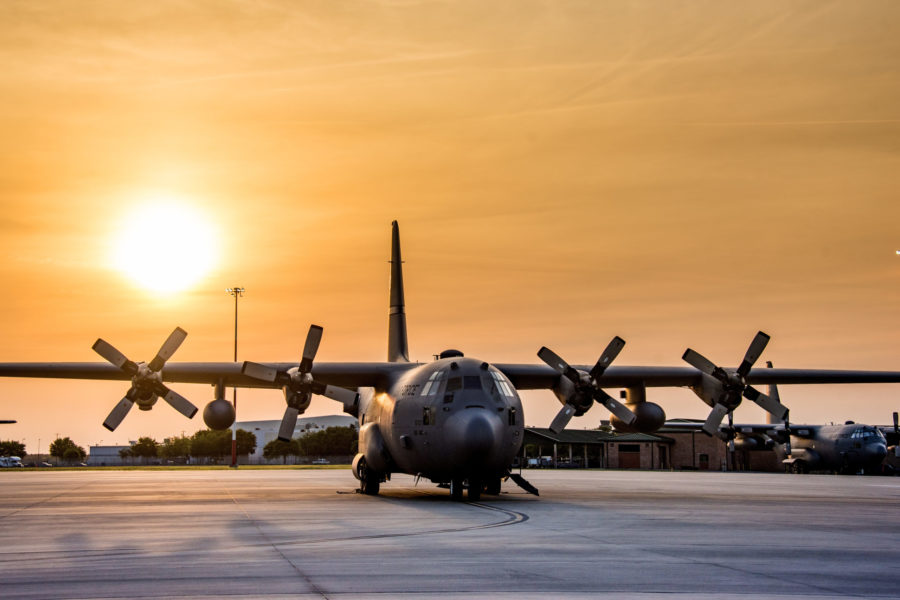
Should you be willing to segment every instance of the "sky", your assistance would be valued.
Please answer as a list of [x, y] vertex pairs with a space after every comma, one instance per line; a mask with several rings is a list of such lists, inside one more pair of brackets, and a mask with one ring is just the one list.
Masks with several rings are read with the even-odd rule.
[[[537, 362], [536, 351], [545, 344], [573, 363], [592, 364], [614, 334], [628, 342], [615, 364], [678, 365], [688, 345], [723, 366], [736, 366], [758, 329], [773, 337], [762, 359], [791, 368], [900, 369], [900, 39], [895, 34], [900, 5], [893, 1], [649, 2], [484, 1], [236, 2], [10, 2], [0, 3], [0, 279], [0, 361], [95, 361], [91, 345], [101, 336], [135, 360], [149, 360], [175, 325], [190, 333], [172, 361], [231, 361], [235, 306], [225, 287], [245, 287], [239, 306], [239, 360], [297, 361], [310, 322], [325, 327], [319, 361], [382, 361], [386, 356], [390, 222], [401, 222], [411, 359], [425, 361], [447, 347], [493, 362]], [[151, 413], [133, 411], [114, 434], [100, 426], [128, 383], [0, 379], [0, 418], [19, 421], [0, 430], [0, 439], [24, 440], [29, 452], [44, 451], [56, 435], [67, 435], [83, 446], [190, 433], [204, 426], [199, 416], [190, 422], [161, 402]], [[900, 385], [781, 387], [794, 422], [887, 422], [899, 407]], [[285, 403], [279, 391], [239, 391], [238, 420], [280, 419]], [[704, 418], [709, 409], [687, 389], [651, 389], [648, 395], [674, 417]], [[209, 262], [179, 291], [135, 283], [142, 273], [175, 274], [201, 254]], [[524, 394], [525, 423], [545, 427], [560, 407], [550, 391]], [[172, 385], [200, 407], [213, 398], [210, 386]], [[599, 406], [569, 427], [595, 427], [609, 415]], [[737, 421], [762, 422], [763, 411], [746, 403], [735, 412]], [[316, 397], [308, 414], [336, 414], [339, 405]], [[169, 216], [144, 229], [147, 206]], [[179, 210], [198, 215], [187, 227], [175, 221]]]

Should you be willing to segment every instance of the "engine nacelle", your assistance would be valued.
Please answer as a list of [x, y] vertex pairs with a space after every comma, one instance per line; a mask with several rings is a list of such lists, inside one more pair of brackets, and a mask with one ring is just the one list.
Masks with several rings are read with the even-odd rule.
[[203, 420], [210, 429], [217, 430], [223, 430], [228, 428], [235, 422], [235, 412], [233, 404], [223, 398], [218, 398], [207, 404], [203, 412]]
[[666, 416], [664, 410], [659, 405], [652, 402], [645, 401], [626, 405], [636, 415], [636, 419], [631, 425], [627, 425], [614, 415], [610, 415], [610, 422], [616, 431], [628, 433], [653, 433], [663, 426], [666, 420]]
[[754, 437], [738, 434], [734, 440], [734, 446], [736, 450], [755, 450], [760, 448], [761, 446], [757, 439]]

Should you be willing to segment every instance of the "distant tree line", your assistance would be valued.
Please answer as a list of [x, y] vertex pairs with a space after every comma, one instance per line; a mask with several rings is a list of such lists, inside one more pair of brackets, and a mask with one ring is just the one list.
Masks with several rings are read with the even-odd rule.
[[[156, 459], [164, 459], [179, 463], [185, 463], [193, 457], [205, 462], [213, 462], [231, 455], [231, 430], [199, 430], [194, 435], [165, 438], [162, 444], [150, 437], [141, 437], [129, 447], [119, 451], [120, 457], [126, 460], [137, 460], [145, 464]], [[236, 433], [236, 450], [238, 455], [246, 455], [255, 452], [257, 443], [255, 434], [239, 428]]]
[[11, 456], [17, 456], [22, 459], [26, 456], [25, 445], [21, 442], [9, 440], [10, 441], [0, 441], [0, 456], [8, 457]]
[[314, 433], [309, 433], [286, 442], [276, 439], [266, 444], [263, 449], [263, 455], [265, 459], [270, 460], [281, 458], [282, 462], [286, 462], [288, 456], [320, 457], [325, 456], [343, 456], [356, 454], [358, 445], [358, 431], [353, 425], [344, 427], [333, 426]]

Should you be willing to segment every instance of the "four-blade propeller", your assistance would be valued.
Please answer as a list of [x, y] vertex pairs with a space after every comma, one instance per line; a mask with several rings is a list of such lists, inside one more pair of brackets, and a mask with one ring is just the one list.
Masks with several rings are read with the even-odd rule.
[[714, 379], [716, 383], [713, 396], [713, 407], [702, 428], [708, 434], [718, 436], [721, 423], [724, 417], [732, 412], [741, 402], [742, 397], [751, 400], [779, 420], [784, 420], [788, 409], [775, 398], [765, 395], [746, 383], [746, 377], [766, 346], [770, 338], [766, 333], [758, 332], [748, 349], [740, 366], [733, 370], [726, 370], [716, 365], [689, 347], [683, 355], [684, 360], [705, 374]]
[[132, 385], [120, 402], [113, 408], [102, 425], [113, 432], [122, 421], [136, 402], [142, 410], [148, 410], [155, 404], [157, 397], [161, 397], [176, 410], [191, 419], [198, 409], [189, 401], [163, 384], [160, 372], [167, 361], [179, 347], [188, 335], [180, 326], [173, 331], [150, 363], [132, 361], [106, 341], [98, 339], [91, 348], [109, 362], [123, 371], [132, 378]]
[[278, 438], [283, 441], [291, 441], [298, 417], [309, 405], [312, 394], [323, 395], [341, 402], [346, 406], [353, 406], [358, 400], [358, 393], [344, 388], [317, 383], [311, 373], [314, 359], [319, 347], [323, 333], [323, 328], [317, 325], [311, 325], [305, 343], [301, 361], [299, 365], [283, 372], [261, 364], [247, 361], [243, 363], [242, 374], [264, 381], [281, 383], [287, 404], [279, 430]]
[[537, 354], [545, 363], [572, 382], [575, 389], [575, 396], [567, 402], [556, 416], [550, 426], [550, 430], [556, 433], [562, 431], [571, 419], [579, 410], [583, 411], [590, 407], [592, 400], [602, 404], [613, 414], [628, 425], [634, 422], [636, 415], [624, 405], [601, 389], [598, 380], [625, 345], [625, 341], [617, 336], [608, 345], [590, 372], [581, 371], [572, 367], [550, 349], [542, 347]]

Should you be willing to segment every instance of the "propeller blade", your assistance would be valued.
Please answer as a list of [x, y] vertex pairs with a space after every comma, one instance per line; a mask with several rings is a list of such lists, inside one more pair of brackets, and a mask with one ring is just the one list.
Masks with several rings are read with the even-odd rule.
[[277, 374], [277, 370], [273, 368], [268, 367], [261, 364], [248, 361], [243, 362], [241, 373], [252, 378], [264, 381], [271, 382], [275, 381]]
[[553, 420], [549, 427], [549, 428], [553, 433], [558, 434], [564, 430], [576, 411], [576, 408], [570, 404], [565, 404]]
[[148, 364], [148, 368], [153, 372], [157, 372], [161, 370], [166, 362], [180, 346], [187, 336], [187, 332], [179, 327], [176, 327], [161, 347], [154, 359]]
[[188, 418], [192, 418], [198, 410], [198, 408], [185, 398], [176, 392], [164, 386], [163, 385], [161, 391], [165, 390], [165, 393], [159, 395], [176, 410]]
[[602, 390], [597, 389], [594, 394], [594, 399], [602, 404], [613, 414], [627, 425], [629, 425], [635, 421], [636, 415], [623, 404]]
[[93, 344], [92, 349], [109, 362], [118, 368], [125, 370], [127, 370], [127, 363], [134, 365], [127, 357], [103, 339], [99, 339]]
[[721, 404], [717, 404], [716, 403], [702, 427], [703, 431], [712, 436], [721, 437], [720, 435], [719, 428], [723, 419], [729, 411], [727, 407]]
[[623, 348], [625, 344], [624, 340], [617, 335], [608, 345], [590, 372], [591, 378], [595, 380], [602, 376], [609, 364], [616, 358]]
[[305, 342], [302, 359], [299, 368], [301, 372], [306, 373], [311, 370], [312, 364], [319, 347], [323, 333], [323, 328], [316, 325], [311, 325]]
[[716, 365], [692, 349], [688, 348], [685, 352], [682, 358], [691, 365], [706, 374], [718, 378], [716, 374], [719, 370]]
[[729, 452], [734, 453], [735, 451], [735, 441], [736, 434], [733, 423], [733, 411], [729, 411], [727, 416], [728, 420], [728, 425], [729, 429], [728, 436], [728, 446]]
[[760, 392], [751, 386], [746, 386], [743, 392], [744, 397], [752, 401], [771, 414], [777, 419], [783, 421], [787, 415], [788, 409], [775, 399]]
[[760, 331], [751, 343], [740, 366], [737, 368], [737, 372], [742, 378], [746, 377], [755, 362], [756, 362], [770, 340], [770, 336]]
[[791, 430], [789, 420], [789, 411], [785, 416], [784, 423], [786, 435], [787, 440], [784, 445], [784, 449], [786, 456], [790, 457], [792, 453], [791, 436]]
[[299, 413], [298, 409], [288, 406], [285, 411], [279, 430], [278, 439], [282, 441], [289, 442], [292, 438]]
[[350, 408], [356, 406], [358, 403], [359, 395], [357, 392], [336, 386], [326, 385], [322, 391], [316, 393], [340, 402], [346, 407]]
[[580, 384], [580, 378], [577, 370], [570, 366], [568, 363], [547, 347], [542, 347], [538, 352], [537, 356], [549, 366], [576, 384]]
[[134, 402], [126, 395], [116, 405], [109, 414], [102, 425], [110, 431], [114, 431], [119, 425], [133, 406]]
[[898, 423], [898, 412], [893, 412], [893, 422], [894, 432], [897, 433], [900, 428], [900, 427], [897, 426], [900, 425], [900, 423]]

